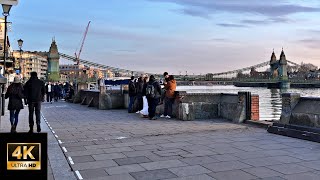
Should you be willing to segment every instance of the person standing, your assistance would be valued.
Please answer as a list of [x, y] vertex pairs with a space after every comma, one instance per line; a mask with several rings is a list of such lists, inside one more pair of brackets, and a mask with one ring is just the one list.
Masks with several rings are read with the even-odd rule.
[[6, 100], [8, 98], [9, 98], [8, 109], [10, 112], [11, 134], [12, 133], [16, 133], [16, 129], [18, 122], [18, 118], [20, 110], [24, 108], [23, 107], [22, 99], [24, 95], [23, 94], [23, 87], [22, 85], [19, 77], [14, 77], [14, 79], [11, 85], [10, 84], [5, 95]]
[[175, 98], [176, 82], [173, 75], [170, 75], [166, 84], [165, 85], [164, 89], [165, 89], [164, 110], [164, 114], [159, 117], [165, 117], [170, 119], [172, 116], [172, 106], [174, 102]]
[[134, 101], [136, 96], [136, 88], [134, 80], [134, 76], [131, 76], [131, 78], [129, 82], [129, 102], [128, 109], [128, 113], [132, 113]]
[[29, 80], [26, 83], [24, 87], [25, 96], [27, 100], [27, 102], [29, 109], [29, 126], [30, 128], [29, 133], [33, 133], [34, 119], [33, 120], [34, 112], [36, 117], [37, 132], [41, 132], [40, 122], [40, 118], [41, 102], [45, 101], [44, 100], [45, 90], [44, 82], [39, 79], [38, 80], [37, 73], [35, 72], [31, 72], [31, 76]]
[[[163, 85], [166, 85], [169, 80], [169, 76], [168, 72], [164, 72], [163, 74], [164, 80], [162, 81]], [[166, 92], [165, 91], [167, 90], [163, 89], [162, 90], [162, 94], [160, 100], [159, 105], [163, 104], [165, 97]]]
[[144, 77], [141, 77], [143, 76], [139, 77], [137, 82], [136, 83], [136, 89], [137, 93], [136, 97], [137, 107], [138, 111], [135, 113], [140, 113], [140, 112], [143, 108], [143, 90], [144, 82], [142, 78]]
[[53, 87], [51, 83], [50, 81], [46, 87], [46, 92], [47, 102], [48, 102], [52, 103], [53, 95]]
[[146, 94], [147, 99], [149, 107], [148, 109], [149, 117], [150, 120], [156, 120], [155, 114], [156, 108], [159, 103], [159, 102], [161, 95], [161, 88], [160, 84], [155, 78], [152, 74], [149, 79], [149, 81], [146, 85], [144, 89], [144, 94]]

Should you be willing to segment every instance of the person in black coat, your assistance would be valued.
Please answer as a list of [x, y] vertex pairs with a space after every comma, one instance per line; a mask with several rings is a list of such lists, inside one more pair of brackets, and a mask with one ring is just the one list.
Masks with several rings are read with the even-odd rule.
[[[152, 74], [149, 79], [149, 82], [145, 84], [143, 90], [143, 94], [146, 95], [148, 103], [148, 111], [149, 115], [148, 115], [150, 120], [156, 120], [155, 114], [156, 108], [159, 103], [161, 95], [161, 88], [160, 84], [155, 78]], [[150, 97], [147, 92], [150, 85], [152, 85], [154, 90], [154, 97]]]
[[44, 100], [45, 91], [45, 87], [44, 82], [38, 79], [37, 74], [36, 72], [31, 72], [31, 76], [29, 80], [26, 83], [24, 87], [24, 91], [27, 102], [29, 109], [29, 126], [30, 128], [29, 133], [33, 133], [34, 120], [33, 118], [34, 112], [36, 117], [37, 132], [41, 132], [40, 121], [41, 102], [45, 101]]
[[8, 97], [9, 99], [8, 109], [10, 112], [10, 117], [11, 129], [11, 133], [16, 133], [16, 129], [18, 122], [18, 118], [20, 110], [24, 108], [23, 107], [22, 99], [24, 95], [23, 94], [23, 87], [20, 81], [19, 77], [15, 77], [13, 83], [9, 86], [5, 95], [6, 100]]
[[134, 80], [134, 76], [131, 76], [131, 78], [128, 85], [129, 87], [129, 102], [128, 109], [128, 113], [132, 113], [133, 105], [135, 100], [136, 94], [136, 88]]

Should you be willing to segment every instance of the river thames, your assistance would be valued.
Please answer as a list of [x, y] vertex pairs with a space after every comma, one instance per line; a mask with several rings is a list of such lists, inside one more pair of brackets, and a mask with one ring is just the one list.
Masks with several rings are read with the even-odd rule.
[[300, 93], [301, 96], [307, 96], [320, 97], [320, 89], [292, 89], [294, 88], [286, 89], [272, 89], [252, 87], [236, 87], [232, 85], [225, 86], [177, 86], [177, 91], [186, 91], [190, 93], [237, 93], [240, 91], [248, 91], [254, 94], [258, 94], [259, 96], [260, 119], [260, 120], [273, 121], [279, 121], [281, 114], [282, 103], [281, 94], [288, 92]]

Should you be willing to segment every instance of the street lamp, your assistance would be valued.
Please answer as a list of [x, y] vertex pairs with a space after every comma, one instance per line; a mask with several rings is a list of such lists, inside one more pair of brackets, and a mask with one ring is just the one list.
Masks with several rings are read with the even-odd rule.
[[7, 43], [6, 45], [7, 37], [7, 16], [9, 16], [10, 8], [11, 10], [12, 5], [6, 4], [2, 4], [3, 12], [3, 16], [5, 17], [5, 21], [4, 24], [5, 22], [4, 35], [4, 49], [3, 53], [4, 59], [3, 74], [5, 75], [6, 71], [6, 55]]
[[21, 39], [17, 40], [20, 51], [20, 58], [18, 66], [15, 68], [18, 68], [20, 71], [20, 75], [21, 73], [23, 76], [23, 72], [24, 68], [21, 67], [22, 63], [22, 49], [23, 41], [24, 40]]

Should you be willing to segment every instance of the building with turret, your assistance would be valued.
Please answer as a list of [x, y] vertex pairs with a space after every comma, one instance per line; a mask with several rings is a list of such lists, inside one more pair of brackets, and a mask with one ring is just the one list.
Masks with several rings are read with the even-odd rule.
[[53, 39], [48, 53], [48, 65], [47, 76], [49, 81], [58, 81], [60, 80], [59, 65], [59, 61], [60, 57], [58, 51], [57, 45], [55, 41], [55, 39]]

